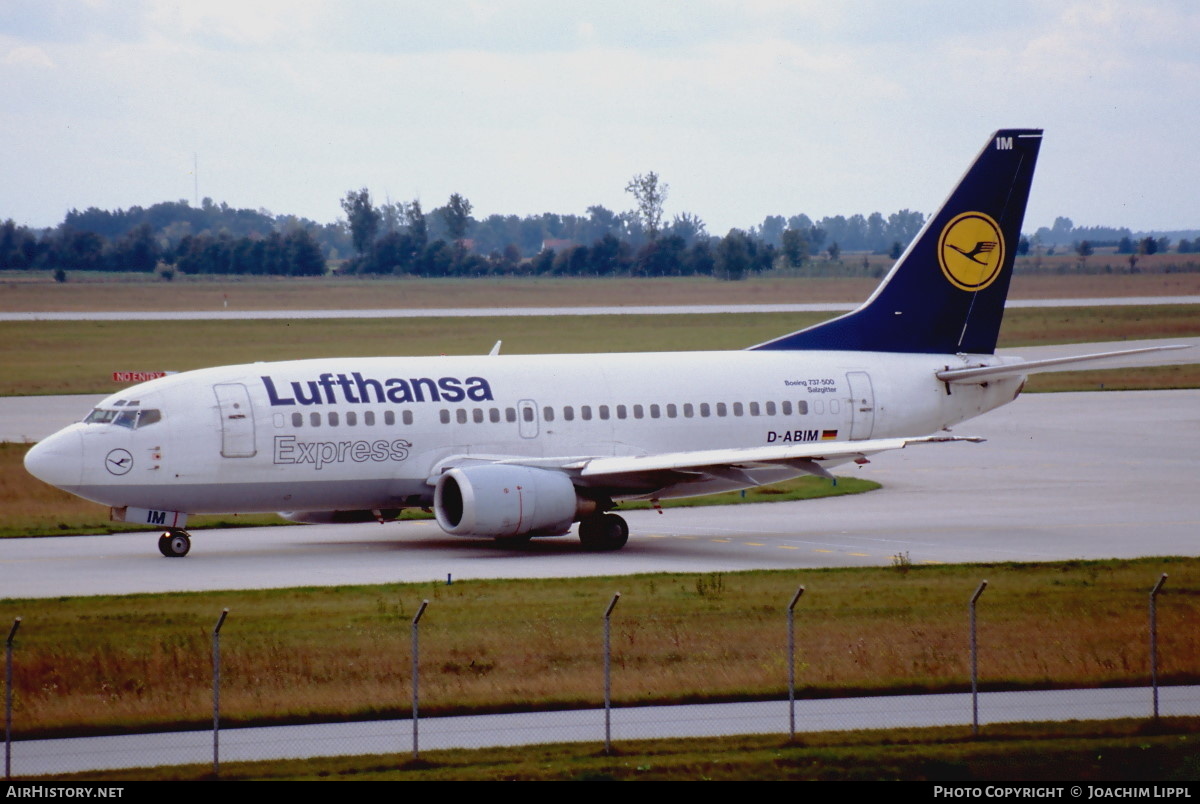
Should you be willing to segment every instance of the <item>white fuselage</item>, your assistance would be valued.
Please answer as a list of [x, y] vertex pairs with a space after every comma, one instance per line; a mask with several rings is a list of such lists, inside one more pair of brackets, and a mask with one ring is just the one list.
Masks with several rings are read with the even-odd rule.
[[[951, 388], [933, 375], [944, 368], [999, 361], [989, 357], [867, 352], [740, 351], [618, 354], [320, 359], [232, 366], [187, 372], [138, 385], [107, 398], [97, 410], [155, 412], [138, 416], [101, 416], [65, 429], [39, 445], [41, 465], [59, 467], [50, 482], [83, 497], [109, 505], [191, 513], [387, 509], [430, 504], [440, 464], [453, 460], [546, 459], [617, 457], [814, 441], [841, 441], [927, 435], [1013, 400], [1021, 378]], [[617, 489], [614, 497], [693, 495], [750, 485], [731, 478], [671, 487]], [[759, 483], [799, 474], [778, 467], [750, 475]]]

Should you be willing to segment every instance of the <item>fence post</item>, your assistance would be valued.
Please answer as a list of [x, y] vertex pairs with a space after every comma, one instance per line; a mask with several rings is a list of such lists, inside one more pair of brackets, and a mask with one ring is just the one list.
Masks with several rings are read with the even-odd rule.
[[971, 598], [969, 604], [970, 638], [971, 688], [972, 694], [972, 736], [978, 736], [979, 730], [978, 703], [978, 672], [977, 649], [976, 612], [976, 603], [988, 584], [987, 580], [983, 580]]
[[1150, 663], [1151, 669], [1153, 719], [1157, 720], [1159, 716], [1158, 663], [1157, 622], [1156, 599], [1167, 579], [1168, 575], [1164, 572], [1149, 594]]
[[788, 689], [789, 711], [789, 739], [795, 741], [795, 651], [794, 628], [794, 609], [800, 597], [805, 592], [805, 587], [801, 584], [788, 605], [787, 626], [788, 658]]
[[611, 754], [611, 647], [610, 628], [611, 614], [620, 598], [620, 593], [616, 592], [611, 600], [604, 614], [604, 696], [605, 718], [605, 754]]
[[11, 779], [11, 739], [12, 723], [13, 649], [15, 637], [21, 623], [21, 617], [16, 617], [6, 641], [5, 722], [5, 773], [6, 779]]
[[222, 611], [212, 633], [213, 692], [213, 772], [214, 776], [219, 775], [219, 725], [220, 671], [220, 630], [229, 612], [228, 607]]
[[426, 598], [421, 604], [412, 621], [411, 627], [412, 663], [412, 727], [413, 759], [419, 759], [419, 623], [429, 603]]

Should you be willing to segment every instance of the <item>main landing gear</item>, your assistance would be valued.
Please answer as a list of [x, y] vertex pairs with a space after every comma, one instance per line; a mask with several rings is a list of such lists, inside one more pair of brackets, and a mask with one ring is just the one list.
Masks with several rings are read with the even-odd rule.
[[191, 544], [190, 536], [186, 531], [179, 529], [174, 529], [162, 533], [159, 538], [158, 547], [163, 556], [170, 557], [185, 557], [190, 550]]
[[629, 529], [625, 520], [620, 516], [613, 514], [600, 514], [581, 519], [578, 532], [580, 541], [584, 549], [592, 551], [612, 551], [621, 549], [627, 542], [629, 534]]

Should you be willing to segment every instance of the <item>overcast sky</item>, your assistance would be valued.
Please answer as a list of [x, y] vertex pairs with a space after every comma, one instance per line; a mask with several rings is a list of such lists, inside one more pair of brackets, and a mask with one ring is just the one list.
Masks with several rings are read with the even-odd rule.
[[348, 190], [367, 186], [377, 202], [418, 198], [431, 210], [457, 191], [472, 201], [477, 219], [490, 214], [577, 213], [597, 203], [618, 211], [633, 207], [624, 185], [633, 174], [655, 171], [670, 185], [666, 216], [688, 211], [703, 219], [713, 235], [758, 224], [766, 214], [829, 215], [935, 209], [995, 128], [1042, 127], [1046, 132], [1025, 228], [1028, 232], [1065, 214], [1078, 225], [1115, 225], [1141, 229], [1200, 228], [1200, 4], [1185, 0], [1050, 2], [839, 2], [463, 1], [206, 0], [202, 2], [4, 0], [0, 5], [0, 160], [0, 217], [39, 227], [58, 223], [69, 208], [117, 208], [194, 198], [197, 160], [199, 197], [329, 222], [342, 215], [338, 202]]

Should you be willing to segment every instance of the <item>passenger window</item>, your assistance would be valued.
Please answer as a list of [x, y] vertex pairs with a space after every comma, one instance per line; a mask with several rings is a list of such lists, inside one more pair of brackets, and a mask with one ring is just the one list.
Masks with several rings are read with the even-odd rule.
[[650, 407], [650, 412], [651, 418], [660, 418], [660, 406], [657, 404], [651, 404]]
[[700, 403], [700, 411], [701, 417], [708, 418], [711, 414], [711, 412], [709, 403]]
[[642, 419], [644, 416], [643, 409], [642, 405], [638, 404], [633, 406], [633, 415], [635, 419]]
[[716, 405], [716, 415], [719, 417], [725, 417], [727, 414], [727, 410], [726, 403], [722, 402], [718, 402]]
[[466, 424], [468, 420], [467, 412], [465, 408], [460, 408], [456, 410], [456, 419], [457, 423], [462, 424]]
[[312, 427], [319, 427], [321, 423], [321, 418], [319, 412], [311, 412], [310, 415], [310, 423]]
[[565, 421], [572, 421], [574, 418], [574, 412], [572, 406], [564, 406], [563, 411], [563, 417]]
[[666, 406], [666, 412], [668, 418], [677, 418], [677, 405], [671, 403]]
[[[543, 421], [550, 422], [554, 421], [554, 412], [552, 407], [546, 406], [543, 411]], [[527, 409], [526, 421], [532, 421], [532, 417], [530, 413], [531, 409]]]
[[758, 402], [753, 401], [749, 403], [749, 412], [751, 416], [760, 416], [760, 407]]
[[282, 413], [274, 413], [273, 416], [274, 427], [278, 429], [284, 427], [284, 417]]
[[598, 409], [599, 415], [600, 420], [608, 420], [610, 417], [610, 411], [608, 405], [600, 405]]
[[439, 411], [439, 416], [441, 423], [446, 424], [450, 424], [450, 413], [448, 409], [443, 409]]
[[824, 408], [822, 400], [819, 399], [814, 401], [813, 406], [813, 411], [816, 415], [820, 415], [824, 413]]
[[[409, 410], [404, 410], [402, 413], [402, 420], [404, 425], [413, 425], [413, 413]], [[385, 416], [388, 424], [394, 423], [394, 415], [389, 411]]]
[[534, 422], [535, 413], [534, 408], [531, 406], [522, 409], [522, 417], [525, 422]]
[[347, 412], [345, 417], [347, 426], [357, 426], [357, 414], [352, 411], [351, 412]]
[[626, 406], [622, 404], [623, 405], [617, 405], [616, 411], [618, 419], [622, 419], [622, 420], [627, 418], [627, 410]]
[[387, 426], [391, 426], [395, 424], [395, 416], [394, 411], [390, 410], [386, 410], [384, 413], [384, 424]]
[[483, 409], [476, 408], [472, 410], [472, 420], [476, 423], [483, 423], [484, 419], [484, 413]]
[[585, 405], [580, 408], [581, 419], [588, 421], [592, 419], [592, 411], [590, 406]]
[[782, 415], [786, 416], [790, 416], [792, 412], [791, 401], [783, 401], [781, 404], [781, 409]]
[[740, 402], [734, 402], [732, 406], [734, 415], [739, 417], [743, 415], [743, 404]]
[[497, 408], [490, 408], [489, 411], [489, 421], [493, 423], [499, 423], [501, 420], [501, 411]]
[[838, 400], [832, 399], [830, 402], [830, 413], [835, 414], [839, 413], [840, 408], [840, 404]]
[[375, 422], [375, 415], [373, 411], [366, 411], [363, 415], [364, 425], [369, 427], [374, 426]]
[[510, 423], [517, 422], [517, 417], [515, 408], [509, 407], [505, 409], [505, 421]]
[[683, 414], [685, 418], [690, 418], [694, 417], [694, 407], [692, 403], [684, 403], [683, 408]]
[[292, 412], [292, 425], [297, 428], [302, 427], [303, 423], [303, 415], [298, 412]]
[[339, 423], [339, 416], [337, 412], [332, 411], [328, 413], [328, 420], [330, 426], [337, 426]]
[[808, 415], [808, 404], [806, 400], [801, 400], [797, 402], [797, 415]]
[[773, 401], [769, 401], [765, 403], [765, 407], [766, 415], [771, 416], [776, 415], [776, 405]]

